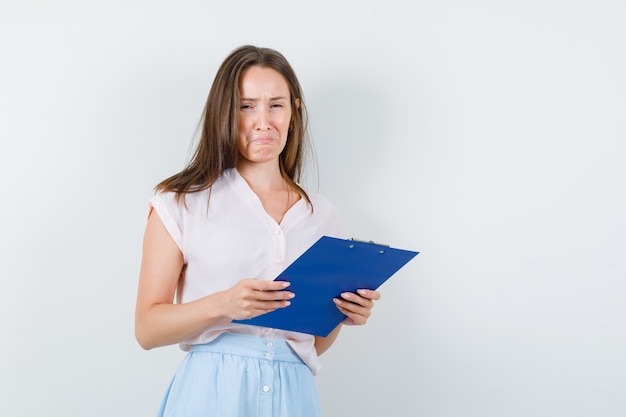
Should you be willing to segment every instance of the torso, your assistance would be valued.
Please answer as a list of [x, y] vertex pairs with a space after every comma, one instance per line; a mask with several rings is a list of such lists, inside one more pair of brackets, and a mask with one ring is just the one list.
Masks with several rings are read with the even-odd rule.
[[[183, 254], [185, 265], [184, 285], [179, 290], [179, 303], [186, 303], [231, 287], [244, 278], [273, 279], [298, 257], [322, 235], [340, 237], [339, 219], [335, 206], [317, 193], [308, 192], [314, 210], [294, 191], [281, 190], [280, 198], [257, 195], [235, 169], [230, 169], [208, 190], [186, 194], [185, 203], [176, 200], [174, 193], [160, 193], [151, 199], [151, 205], [157, 212], [167, 230]], [[182, 342], [181, 347], [187, 351], [191, 345], [208, 343], [224, 332], [248, 334], [288, 341], [290, 345], [315, 373], [320, 366], [314, 346], [314, 337], [301, 333], [233, 323], [226, 321], [212, 326], [201, 333]], [[271, 201], [279, 201], [275, 206]]]

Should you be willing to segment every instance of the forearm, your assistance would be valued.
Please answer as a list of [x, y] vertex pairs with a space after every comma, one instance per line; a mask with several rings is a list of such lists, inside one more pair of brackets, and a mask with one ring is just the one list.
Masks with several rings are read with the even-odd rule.
[[183, 304], [162, 303], [144, 307], [138, 306], [135, 321], [135, 334], [138, 342], [145, 349], [179, 343], [202, 332], [213, 325], [223, 322], [227, 323], [231, 320], [223, 314], [220, 305], [220, 292], [192, 302]]
[[322, 355], [324, 352], [328, 350], [335, 341], [341, 329], [342, 325], [343, 324], [339, 324], [328, 336], [324, 337], [319, 336], [315, 336], [315, 348], [318, 356]]

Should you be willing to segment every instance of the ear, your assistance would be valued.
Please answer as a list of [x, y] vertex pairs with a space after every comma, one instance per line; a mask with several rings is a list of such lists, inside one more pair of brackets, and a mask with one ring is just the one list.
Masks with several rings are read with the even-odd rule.
[[[293, 101], [295, 101], [295, 106], [296, 110], [300, 109], [301, 101], [299, 98], [297, 98]], [[289, 131], [291, 131], [293, 127], [293, 112], [291, 118], [291, 119], [289, 127]]]

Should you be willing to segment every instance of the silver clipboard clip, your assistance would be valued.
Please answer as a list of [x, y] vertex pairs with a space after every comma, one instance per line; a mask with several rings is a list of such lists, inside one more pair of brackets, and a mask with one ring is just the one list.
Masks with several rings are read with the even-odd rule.
[[[353, 238], [349, 238], [348, 241], [362, 243], [369, 244], [386, 248], [390, 248], [390, 245], [377, 243], [373, 241], [369, 240], [371, 241], [360, 240]], [[384, 249], [380, 249], [378, 254], [384, 254]], [[353, 248], [354, 246], [355, 245], [351, 244], [350, 243], [349, 248]]]

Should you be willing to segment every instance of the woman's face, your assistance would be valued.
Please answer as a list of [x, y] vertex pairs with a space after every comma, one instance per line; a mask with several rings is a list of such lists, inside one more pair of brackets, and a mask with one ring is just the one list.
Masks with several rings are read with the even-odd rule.
[[278, 158], [285, 146], [290, 126], [292, 113], [289, 87], [285, 79], [280, 73], [273, 69], [265, 67], [253, 66], [244, 71], [241, 76], [239, 85], [241, 100], [237, 141], [239, 152], [241, 156], [240, 164], [278, 162]]

